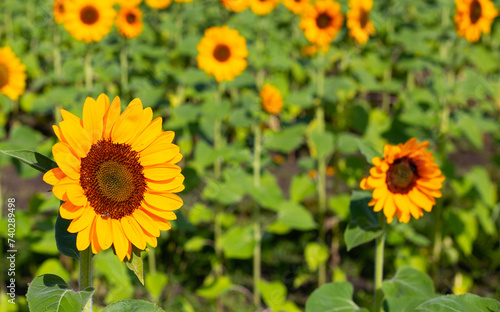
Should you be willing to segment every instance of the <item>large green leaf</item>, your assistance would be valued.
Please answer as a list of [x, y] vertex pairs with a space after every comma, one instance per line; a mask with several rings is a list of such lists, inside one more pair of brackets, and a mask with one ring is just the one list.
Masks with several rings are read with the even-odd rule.
[[315, 229], [317, 225], [316, 224], [312, 215], [308, 210], [301, 205], [297, 203], [289, 201], [284, 201], [279, 205], [278, 220], [279, 222], [293, 229], [305, 231]]
[[324, 244], [320, 244], [316, 242], [311, 242], [306, 245], [305, 249], [304, 254], [309, 270], [314, 271], [323, 263], [327, 262], [329, 255], [329, 250]]
[[57, 247], [61, 253], [69, 257], [80, 259], [80, 254], [76, 246], [76, 242], [77, 234], [75, 233], [69, 233], [67, 230], [72, 220], [68, 220], [61, 217], [59, 212], [56, 220], [55, 229], [55, 236]]
[[232, 227], [226, 232], [222, 238], [222, 242], [224, 254], [226, 258], [241, 259], [250, 259], [252, 256], [255, 243], [254, 236], [253, 226], [252, 225], [244, 227]]
[[334, 135], [329, 132], [324, 132], [322, 133], [315, 129], [310, 134], [309, 138], [312, 144], [315, 151], [315, 155], [319, 158], [325, 158], [329, 156], [334, 150]]
[[298, 124], [293, 126], [288, 127], [279, 132], [275, 133], [271, 131], [264, 132], [264, 138], [263, 142], [265, 147], [271, 150], [287, 153], [298, 148], [302, 144], [304, 135], [307, 126], [302, 124]]
[[204, 286], [200, 288], [196, 291], [198, 295], [199, 295], [206, 298], [213, 299], [214, 299], [221, 294], [225, 292], [230, 288], [232, 284], [231, 280], [227, 277], [222, 277], [215, 280], [210, 280], [212, 281], [207, 283], [208, 279], [205, 281]]
[[159, 298], [162, 292], [163, 288], [167, 285], [168, 281], [168, 278], [166, 274], [162, 272], [157, 272], [153, 273], [149, 273], [146, 275], [145, 282], [145, 286], [146, 288], [151, 294], [154, 298]]
[[348, 251], [355, 247], [373, 240], [380, 236], [382, 232], [379, 223], [379, 215], [373, 211], [371, 207], [368, 206], [368, 203], [371, 199], [371, 193], [364, 191], [353, 191], [351, 197], [350, 210], [352, 219], [347, 229], [344, 234], [344, 238], [347, 246]]
[[72, 291], [62, 278], [56, 275], [50, 274], [46, 274], [37, 277], [32, 281], [29, 288], [28, 287], [27, 299], [31, 312], [44, 311], [82, 311], [85, 305], [94, 292], [94, 288], [90, 287], [78, 292]]
[[160, 312], [165, 311], [154, 304], [150, 302], [139, 300], [122, 300], [120, 301], [114, 302], [104, 308], [101, 312], [134, 312], [138, 311], [145, 312]]
[[470, 294], [464, 294], [462, 295], [451, 295], [441, 296], [427, 301], [423, 303], [416, 308], [417, 311], [436, 312], [454, 312], [458, 311], [475, 312], [495, 312], [500, 311], [500, 302], [496, 300], [487, 298], [482, 298], [476, 295]]
[[376, 150], [370, 143], [362, 139], [358, 139], [357, 141], [358, 145], [360, 151], [369, 163], [372, 163], [372, 159], [375, 157], [382, 157], [381, 153]]
[[57, 164], [53, 161], [45, 156], [36, 152], [27, 150], [14, 150], [6, 151], [0, 150], [0, 152], [6, 155], [17, 159], [37, 170], [44, 173], [52, 169], [57, 167]]
[[316, 190], [316, 186], [312, 179], [307, 175], [303, 174], [299, 174], [294, 176], [291, 182], [289, 191], [290, 195], [290, 199], [295, 202], [301, 202], [307, 197], [315, 194]]
[[346, 312], [354, 312], [359, 311], [364, 312], [368, 312], [368, 310], [360, 307], [352, 301], [353, 291], [353, 286], [347, 282], [337, 282], [326, 284], [315, 290], [308, 299], [306, 303], [306, 312], [335, 312], [339, 311]]

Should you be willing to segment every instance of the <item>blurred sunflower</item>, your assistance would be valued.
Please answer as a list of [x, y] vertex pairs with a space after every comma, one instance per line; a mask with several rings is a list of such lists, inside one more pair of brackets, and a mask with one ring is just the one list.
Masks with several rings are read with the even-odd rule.
[[309, 6], [311, 1], [309, 0], [283, 0], [283, 5], [289, 9], [289, 10], [295, 14], [302, 14], [303, 11]]
[[15, 53], [8, 46], [6, 47], [0, 48], [0, 92], [8, 97], [13, 100], [17, 100], [21, 94], [23, 94], [25, 90], [26, 82], [27, 77], [25, 72], [26, 66], [21, 63], [20, 59], [16, 57]]
[[263, 87], [260, 93], [262, 104], [265, 111], [271, 114], [278, 115], [282, 111], [283, 105], [283, 99], [279, 90], [270, 84], [266, 83]]
[[312, 44], [312, 45], [305, 47], [304, 46], [301, 50], [301, 53], [305, 56], [312, 56], [316, 54], [320, 51], [325, 54], [329, 52], [330, 47], [329, 45], [325, 45], [319, 46], [315, 44]]
[[137, 6], [143, 1], [141, 0], [115, 0], [118, 5], [122, 7], [123, 6], [132, 7]]
[[243, 72], [247, 66], [246, 58], [248, 54], [245, 38], [240, 35], [237, 30], [233, 30], [226, 26], [221, 27], [213, 27], [206, 29], [203, 37], [197, 46], [198, 54], [197, 59], [198, 67], [210, 75], [214, 75], [217, 82], [226, 81], [230, 81]]
[[140, 35], [144, 27], [142, 17], [142, 11], [137, 7], [122, 7], [119, 12], [117, 18], [116, 23], [118, 30], [120, 34], [127, 38], [132, 38], [136, 37]]
[[304, 11], [299, 25], [303, 30], [306, 37], [310, 42], [321, 47], [328, 45], [334, 40], [341, 28], [344, 20], [341, 10], [340, 4], [332, 0], [318, 0]]
[[495, 8], [493, 2], [489, 0], [455, 0], [456, 8], [456, 12], [454, 19], [457, 29], [457, 33], [459, 37], [463, 37], [470, 42], [477, 42], [481, 36], [482, 33], [489, 34], [491, 30], [491, 25], [498, 14], [498, 12]]
[[175, 2], [180, 3], [189, 3], [194, 1], [192, 0], [175, 0]]
[[370, 176], [361, 180], [360, 187], [365, 190], [374, 190], [373, 199], [369, 202], [369, 206], [374, 206], [374, 212], [383, 210], [389, 224], [396, 214], [400, 222], [408, 223], [412, 215], [416, 220], [423, 216], [423, 210], [430, 212], [435, 203], [435, 199], [443, 196], [440, 190], [445, 179], [432, 156], [432, 152], [427, 152], [428, 140], [418, 144], [417, 139], [413, 138], [404, 143], [395, 146], [387, 144], [384, 149], [384, 159], [375, 156], [371, 161], [375, 166], [370, 169]]
[[167, 7], [171, 4], [172, 0], [145, 0], [146, 4], [155, 9], [163, 9]]
[[53, 128], [60, 142], [53, 146], [52, 151], [58, 167], [46, 172], [43, 178], [45, 182], [53, 186], [52, 190], [55, 196], [64, 202], [60, 207], [59, 211], [62, 218], [72, 220], [68, 228], [69, 233], [77, 233], [76, 248], [81, 251], [87, 249], [90, 245], [93, 253], [110, 248], [113, 244], [115, 252], [120, 260], [130, 259], [133, 245], [145, 251], [146, 243], [155, 248], [161, 230], [165, 231], [171, 228], [170, 220], [176, 220], [176, 215], [172, 211], [181, 207], [183, 203], [182, 199], [174, 194], [184, 189], [181, 168], [175, 165], [182, 158], [177, 145], [171, 144], [175, 134], [171, 131], [162, 132], [162, 117], [152, 120], [153, 113], [150, 108], [143, 109], [140, 99], [135, 99], [130, 103], [124, 112], [120, 114], [120, 100], [117, 96], [111, 104], [107, 96], [103, 94], [96, 100], [87, 97], [83, 110], [83, 120], [65, 110], [61, 110], [63, 121]]
[[368, 40], [371, 35], [375, 34], [375, 29], [373, 23], [370, 19], [370, 13], [373, 6], [373, 0], [350, 0], [348, 4], [350, 8], [347, 14], [347, 26], [349, 29], [349, 35], [356, 40], [359, 44], [365, 44]]
[[245, 10], [249, 7], [249, 0], [220, 0], [226, 9], [227, 9], [234, 12], [241, 12]]
[[65, 8], [65, 4], [66, 0], [54, 0], [53, 5], [53, 13], [54, 19], [57, 24], [59, 24], [63, 23], [64, 19]]
[[273, 11], [279, 4], [280, 0], [249, 0], [249, 3], [251, 11], [255, 14], [260, 15], [266, 15]]
[[90, 0], [74, 0], [65, 2], [65, 6], [66, 12], [64, 16], [64, 27], [69, 31], [72, 36], [78, 40], [87, 42], [98, 42], [109, 33], [113, 25], [114, 18], [116, 13], [113, 7], [113, 2], [110, 0], [102, 0], [98, 1]]

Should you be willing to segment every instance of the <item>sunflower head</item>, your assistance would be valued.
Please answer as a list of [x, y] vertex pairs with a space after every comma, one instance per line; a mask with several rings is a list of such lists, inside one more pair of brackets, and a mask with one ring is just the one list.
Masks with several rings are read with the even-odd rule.
[[279, 90], [270, 84], [266, 83], [263, 87], [260, 93], [262, 103], [264, 110], [270, 114], [277, 115], [281, 113], [283, 106], [283, 99]]
[[318, 0], [313, 5], [309, 5], [304, 11], [299, 26], [303, 29], [305, 37], [312, 43], [319, 46], [329, 45], [336, 37], [342, 27], [344, 18], [342, 14], [340, 4], [332, 0]]
[[266, 15], [272, 12], [279, 4], [280, 0], [249, 0], [250, 4], [250, 8], [253, 13], [257, 15]]
[[128, 7], [132, 7], [139, 6], [142, 1], [143, 0], [115, 0], [115, 3], [119, 5], [121, 7], [127, 6]]
[[249, 7], [249, 0], [220, 0], [221, 2], [224, 6], [227, 9], [234, 12], [241, 12], [245, 10]]
[[145, 0], [146, 4], [155, 9], [163, 9], [167, 7], [171, 4], [172, 0]]
[[72, 220], [68, 232], [77, 233], [77, 249], [81, 251], [91, 246], [93, 253], [113, 247], [120, 260], [131, 257], [132, 246], [145, 251], [146, 243], [155, 248], [161, 230], [171, 229], [170, 220], [177, 219], [173, 211], [181, 207], [183, 203], [181, 198], [174, 194], [183, 190], [183, 176], [180, 168], [176, 165], [182, 158], [178, 146], [171, 144], [175, 134], [170, 131], [162, 132], [162, 117], [152, 120], [153, 114], [150, 108], [144, 109], [140, 100], [136, 99], [131, 102], [124, 112], [120, 114], [120, 100], [117, 96], [111, 104], [107, 96], [102, 95], [96, 100], [89, 98], [85, 101], [82, 119], [64, 110], [60, 110], [64, 120], [52, 128], [60, 141], [51, 148], [58, 167], [47, 172], [44, 176], [44, 182], [54, 186], [52, 190], [56, 197], [63, 201], [59, 211], [62, 218]]
[[72, 36], [78, 40], [86, 42], [98, 42], [109, 33], [113, 25], [115, 14], [113, 7], [113, 1], [109, 0], [94, 1], [92, 0], [73, 0], [71, 1], [66, 1], [65, 4], [66, 13], [64, 15], [64, 27], [69, 31]]
[[142, 11], [137, 7], [122, 7], [119, 12], [116, 22], [117, 27], [119, 33], [123, 36], [127, 38], [132, 38], [136, 37], [140, 35], [143, 29], [144, 25], [143, 26]]
[[482, 33], [489, 34], [491, 30], [491, 25], [498, 14], [498, 12], [491, 0], [455, 0], [456, 6], [456, 13], [454, 17], [457, 29], [458, 36], [463, 37], [470, 42], [474, 42], [478, 41]]
[[206, 30], [204, 35], [197, 47], [198, 52], [197, 61], [199, 68], [204, 70], [208, 75], [213, 75], [218, 82], [225, 81], [230, 81], [243, 72], [247, 66], [246, 58], [248, 54], [245, 38], [240, 35], [237, 30], [233, 30], [226, 26], [221, 27], [213, 27]]
[[68, 0], [54, 0], [53, 5], [53, 11], [54, 19], [57, 24], [59, 24], [63, 23], [64, 19], [65, 7], [65, 2]]
[[283, 0], [283, 5], [287, 8], [293, 13], [296, 14], [302, 14], [309, 5], [310, 7], [310, 0]]
[[349, 5], [350, 9], [347, 13], [347, 26], [349, 29], [349, 35], [356, 40], [359, 44], [365, 44], [368, 40], [370, 35], [375, 34], [375, 29], [373, 23], [370, 18], [370, 13], [373, 6], [373, 0], [350, 0]]
[[25, 89], [26, 83], [26, 67], [16, 56], [10, 47], [4, 47], [0, 49], [0, 93], [5, 95], [13, 100], [17, 100], [21, 94], [23, 94]]
[[374, 207], [375, 212], [382, 210], [390, 224], [396, 214], [400, 222], [407, 223], [413, 217], [418, 220], [423, 214], [423, 210], [430, 212], [435, 203], [435, 198], [441, 197], [442, 183], [445, 179], [434, 159], [431, 152], [427, 152], [428, 141], [418, 143], [417, 139], [413, 138], [403, 144], [393, 145], [386, 145], [384, 149], [384, 159], [375, 156], [371, 161], [375, 166], [371, 168], [369, 177], [363, 179], [360, 184], [361, 188], [365, 190], [373, 190], [373, 197], [369, 204]]

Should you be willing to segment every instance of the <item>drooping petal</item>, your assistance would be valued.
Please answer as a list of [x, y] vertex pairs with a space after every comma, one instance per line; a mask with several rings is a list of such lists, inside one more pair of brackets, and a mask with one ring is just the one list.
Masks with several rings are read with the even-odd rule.
[[126, 236], [130, 241], [133, 244], [138, 248], [142, 250], [144, 250], [146, 246], [146, 244], [145, 240], [143, 236], [143, 233], [136, 221], [132, 217], [128, 216], [126, 216], [121, 219], [121, 224]]
[[113, 234], [113, 244], [117, 255], [121, 262], [124, 259], [128, 252], [129, 248], [131, 248], [130, 243], [124, 232], [120, 221], [115, 219], [111, 219], [111, 226]]
[[103, 250], [110, 248], [113, 242], [113, 233], [111, 227], [111, 219], [109, 218], [103, 218], [100, 216], [96, 216], [96, 227], [98, 239], [99, 244]]

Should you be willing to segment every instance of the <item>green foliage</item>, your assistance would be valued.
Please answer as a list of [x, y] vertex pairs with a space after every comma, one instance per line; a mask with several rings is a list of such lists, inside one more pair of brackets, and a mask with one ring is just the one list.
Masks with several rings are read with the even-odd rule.
[[348, 251], [355, 247], [373, 240], [380, 236], [382, 232], [379, 222], [379, 215], [374, 212], [372, 208], [368, 206], [368, 203], [371, 199], [371, 194], [364, 191], [353, 191], [351, 197], [350, 210], [352, 219], [349, 224], [349, 225], [344, 234], [344, 237]]
[[443, 296], [433, 299], [427, 301], [416, 308], [417, 311], [435, 312], [468, 311], [472, 312], [489, 311], [497, 311], [500, 307], [500, 302], [496, 300], [487, 298], [482, 298], [476, 295], [470, 294], [464, 294], [462, 295], [451, 295]]
[[154, 312], [160, 312], [165, 311], [152, 303], [140, 300], [121, 300], [113, 303], [105, 307], [102, 311], [105, 312], [131, 312], [135, 311]]
[[315, 290], [308, 299], [306, 303], [306, 312], [329, 312], [340, 311], [353, 312], [357, 311], [368, 312], [367, 309], [360, 308], [357, 304], [352, 301], [353, 291], [353, 287], [350, 283], [344, 282], [336, 282], [332, 283], [326, 284]]

